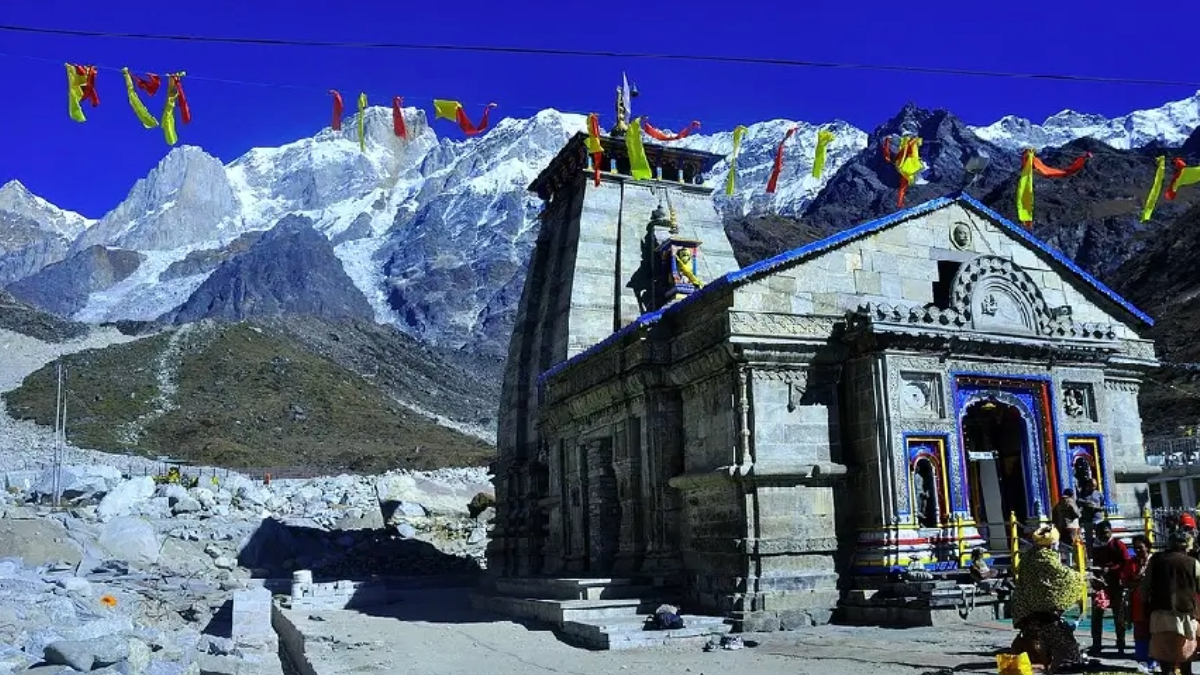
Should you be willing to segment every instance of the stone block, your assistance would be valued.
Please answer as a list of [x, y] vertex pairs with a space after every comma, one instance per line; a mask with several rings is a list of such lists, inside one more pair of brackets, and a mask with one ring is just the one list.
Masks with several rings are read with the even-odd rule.
[[275, 637], [271, 625], [271, 592], [263, 587], [236, 591], [233, 595], [232, 626], [232, 636], [235, 641], [253, 643]]
[[882, 289], [881, 282], [881, 278], [879, 272], [862, 270], [857, 270], [853, 272], [856, 291], [860, 293], [873, 294], [880, 294]]

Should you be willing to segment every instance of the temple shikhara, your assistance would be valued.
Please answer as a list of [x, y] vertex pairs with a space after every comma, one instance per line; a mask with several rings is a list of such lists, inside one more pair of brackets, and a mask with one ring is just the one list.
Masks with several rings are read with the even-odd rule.
[[[1117, 532], [1141, 531], [1148, 478], [1158, 471], [1145, 462], [1137, 393], [1143, 373], [1157, 365], [1153, 343], [1143, 336], [1153, 320], [1056, 251], [964, 193], [933, 199], [740, 269], [703, 177], [721, 157], [646, 141], [651, 178], [632, 178], [624, 115], [596, 149], [586, 133], [574, 136], [529, 188], [544, 200], [540, 231], [521, 299], [505, 377], [495, 472], [497, 515], [488, 552], [494, 594], [511, 607], [552, 599], [600, 600], [615, 588], [638, 588], [642, 599], [673, 599], [691, 613], [731, 618], [745, 630], [779, 630], [826, 622], [840, 612], [850, 621], [930, 621], [977, 546], [1002, 560], [1012, 548], [1010, 519], [1024, 527], [1046, 521], [1063, 491], [1094, 478]], [[902, 577], [915, 566], [933, 573], [931, 582], [913, 585]], [[583, 589], [538, 595], [536, 589]]]

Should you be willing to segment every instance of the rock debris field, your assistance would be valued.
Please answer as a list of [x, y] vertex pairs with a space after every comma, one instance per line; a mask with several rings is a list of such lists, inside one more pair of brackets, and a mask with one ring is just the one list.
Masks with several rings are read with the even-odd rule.
[[375, 575], [419, 576], [470, 573], [480, 569], [491, 508], [471, 517], [467, 503], [487, 484], [484, 470], [444, 470], [439, 475], [399, 473], [373, 477], [342, 476], [304, 481], [276, 481], [268, 485], [236, 476], [188, 489], [178, 484], [157, 484], [151, 476], [123, 477], [118, 469], [96, 465], [62, 468], [62, 509], [47, 505], [53, 482], [52, 472], [15, 471], [4, 474], [6, 490], [0, 498], [0, 673], [19, 673], [38, 663], [68, 666], [66, 671], [164, 675], [209, 672], [242, 672], [217, 668], [221, 659], [247, 660], [228, 636], [228, 617], [221, 616], [234, 591], [263, 583], [255, 579], [288, 580], [294, 570], [311, 569], [317, 579], [363, 579]]
[[[231, 635], [231, 599], [238, 590], [289, 582], [294, 570], [311, 569], [316, 580], [367, 579], [373, 575], [404, 576], [471, 574], [481, 569], [492, 509], [487, 506], [491, 488], [486, 469], [476, 468], [272, 481], [268, 484], [231, 472], [195, 469], [198, 484], [158, 483], [153, 476], [163, 468], [157, 461], [66, 447], [59, 477], [60, 503], [53, 506], [55, 437], [51, 430], [11, 418], [0, 405], [0, 674], [61, 675], [78, 672], [131, 675], [283, 673], [276, 645], [244, 644]], [[17, 387], [23, 378], [58, 355], [128, 339], [114, 331], [100, 329], [67, 343], [52, 344], [0, 329], [0, 391]]]

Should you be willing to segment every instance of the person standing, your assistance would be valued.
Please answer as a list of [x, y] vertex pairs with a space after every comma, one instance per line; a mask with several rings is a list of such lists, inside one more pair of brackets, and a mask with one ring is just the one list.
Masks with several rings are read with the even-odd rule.
[[1178, 530], [1168, 537], [1167, 551], [1151, 556], [1141, 583], [1141, 590], [1150, 614], [1150, 635], [1149, 656], [1161, 663], [1162, 673], [1179, 673], [1183, 675], [1192, 675], [1191, 659], [1195, 653], [1200, 626], [1195, 617], [1197, 609], [1197, 594], [1200, 590], [1200, 562], [1187, 554], [1188, 536]]
[[1121, 540], [1113, 536], [1112, 524], [1106, 520], [1096, 525], [1094, 545], [1091, 549], [1092, 566], [1099, 568], [1101, 582], [1093, 596], [1091, 622], [1092, 643], [1090, 651], [1091, 655], [1098, 656], [1102, 648], [1103, 620], [1105, 608], [1110, 610], [1114, 620], [1116, 632], [1116, 643], [1118, 654], [1124, 654], [1126, 629], [1125, 622], [1124, 591], [1121, 580], [1122, 571], [1127, 567], [1130, 558], [1128, 548]]
[[1085, 538], [1085, 547], [1090, 548], [1094, 545], [1095, 531], [1098, 526], [1105, 518], [1105, 506], [1103, 496], [1096, 488], [1096, 483], [1090, 478], [1084, 478], [1079, 485], [1078, 504], [1081, 514], [1081, 521]]
[[1061, 498], [1052, 510], [1052, 518], [1060, 535], [1061, 543], [1069, 559], [1074, 565], [1075, 547], [1079, 537], [1081, 510], [1077, 503], [1074, 490], [1068, 489], [1063, 491]]
[[1140, 586], [1145, 575], [1152, 552], [1149, 540], [1145, 535], [1136, 535], [1130, 540], [1134, 554], [1127, 563], [1122, 573], [1122, 583], [1128, 594], [1127, 606], [1133, 627], [1135, 659], [1139, 672], [1147, 674], [1154, 672], [1156, 665], [1149, 655], [1150, 633], [1150, 615]]

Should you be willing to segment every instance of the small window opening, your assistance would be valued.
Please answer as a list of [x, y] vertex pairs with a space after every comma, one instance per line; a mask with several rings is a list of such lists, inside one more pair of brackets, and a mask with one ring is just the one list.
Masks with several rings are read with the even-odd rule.
[[938, 280], [933, 283], [933, 304], [940, 309], [949, 309], [951, 305], [952, 286], [954, 278], [961, 265], [959, 262], [942, 260], [937, 262], [938, 268]]

